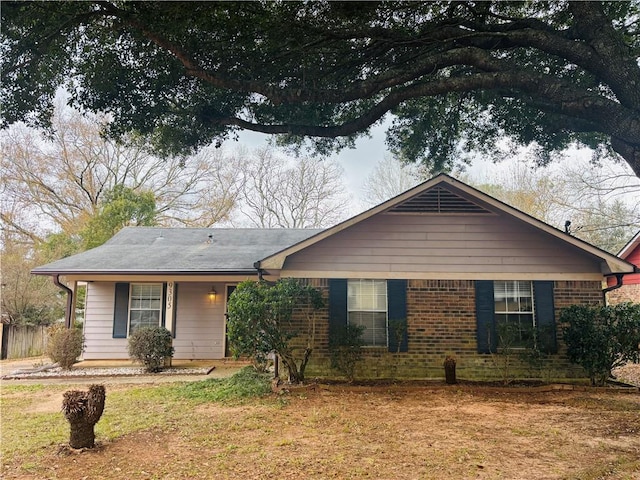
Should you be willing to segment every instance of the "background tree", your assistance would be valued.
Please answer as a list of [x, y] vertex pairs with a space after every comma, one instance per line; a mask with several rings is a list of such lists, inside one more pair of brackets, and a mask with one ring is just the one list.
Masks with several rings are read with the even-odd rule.
[[32, 268], [101, 244], [123, 226], [156, 224], [169, 225], [207, 226], [229, 219], [242, 185], [241, 166], [245, 159], [240, 154], [207, 147], [193, 157], [162, 159], [149, 155], [142, 143], [131, 141], [128, 146], [106, 139], [101, 134], [105, 119], [95, 116], [83, 117], [76, 111], [61, 106], [54, 115], [54, 132], [48, 136], [22, 125], [15, 125], [0, 133], [0, 147], [3, 159], [0, 165], [0, 221], [2, 228], [0, 251], [2, 255], [2, 313], [17, 323], [49, 323], [63, 316], [62, 298], [49, 279], [29, 275]]
[[179, 2], [86, 2], [4, 2], [2, 10], [2, 100], [5, 123], [23, 120], [46, 126], [55, 92], [61, 86], [68, 88], [73, 103], [86, 111], [107, 112], [114, 119], [108, 130], [117, 137], [133, 130], [149, 137], [159, 152], [177, 153], [224, 140], [239, 128], [280, 135], [285, 142], [298, 142], [309, 136], [320, 152], [351, 144], [390, 112], [394, 118], [387, 142], [402, 159], [423, 162], [430, 171], [448, 170], [466, 151], [492, 151], [505, 136], [520, 144], [538, 146], [540, 162], [550, 161], [550, 154], [577, 143], [626, 161], [640, 177], [640, 41], [637, 2], [386, 2], [189, 2], [189, 9]]
[[507, 168], [500, 172], [484, 176], [462, 176], [469, 182], [480, 190], [514, 207], [547, 223], [557, 226], [563, 226], [565, 220], [569, 218], [559, 209], [559, 205], [565, 205], [568, 194], [564, 188], [565, 183], [562, 179], [562, 175], [545, 169], [532, 169], [532, 162], [524, 161], [509, 164]]
[[45, 257], [32, 249], [27, 245], [15, 242], [7, 241], [5, 234], [0, 246], [1, 266], [0, 280], [1, 286], [0, 301], [0, 308], [3, 318], [11, 323], [26, 324], [50, 324], [64, 316], [64, 305], [58, 289], [49, 278], [31, 275], [29, 270], [46, 262]]
[[155, 197], [158, 223], [165, 225], [209, 226], [228, 218], [235, 205], [241, 185], [238, 174], [242, 160], [240, 156], [209, 148], [192, 157], [162, 159], [149, 155], [143, 143], [131, 140], [126, 146], [104, 138], [100, 133], [106, 124], [104, 119], [94, 116], [83, 118], [78, 112], [60, 107], [54, 117], [54, 134], [45, 136], [20, 124], [2, 132], [0, 149], [4, 160], [0, 168], [0, 184], [3, 194], [0, 203], [0, 217], [4, 227], [22, 235], [35, 244], [41, 243], [49, 234], [63, 232], [70, 236], [77, 235], [89, 219], [95, 215], [104, 203], [104, 195], [121, 185], [134, 191], [149, 190]]
[[126, 226], [152, 226], [157, 224], [157, 215], [155, 198], [151, 192], [136, 192], [129, 188], [122, 185], [118, 185], [105, 194], [102, 206], [97, 214], [90, 218], [81, 232], [84, 249], [94, 248], [101, 245]]
[[363, 202], [367, 207], [371, 207], [381, 203], [415, 186], [422, 181], [426, 180], [430, 176], [417, 165], [403, 162], [396, 157], [392, 156], [385, 156], [376, 166], [373, 170], [366, 178], [362, 187], [362, 198]]
[[616, 176], [609, 168], [591, 164], [586, 160], [568, 158], [552, 167], [534, 169], [534, 161], [530, 159], [511, 164], [500, 172], [490, 175], [463, 175], [464, 180], [500, 200], [561, 230], [565, 230], [577, 237], [612, 253], [617, 253], [640, 228], [640, 206], [636, 200], [640, 187], [640, 182], [637, 177], [625, 173], [625, 169], [618, 167]]
[[278, 355], [288, 372], [289, 382], [300, 383], [304, 381], [305, 370], [315, 346], [317, 312], [324, 304], [323, 297], [318, 290], [293, 278], [284, 278], [271, 285], [263, 281], [257, 282], [248, 280], [240, 283], [230, 297], [228, 304], [228, 314], [227, 333], [236, 356], [247, 356], [263, 363], [269, 353], [274, 352]]
[[272, 148], [255, 149], [248, 162], [243, 189], [241, 210], [248, 221], [254, 226], [262, 228], [314, 228], [331, 226], [344, 218], [349, 202], [345, 190], [342, 168], [334, 161], [304, 157], [292, 162], [280, 155]]

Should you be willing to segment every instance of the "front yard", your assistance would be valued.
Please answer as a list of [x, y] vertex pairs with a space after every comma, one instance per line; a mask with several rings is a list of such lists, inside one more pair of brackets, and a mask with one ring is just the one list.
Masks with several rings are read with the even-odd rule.
[[157, 385], [108, 385], [105, 413], [96, 427], [98, 447], [89, 451], [71, 451], [63, 445], [68, 441], [68, 425], [60, 413], [62, 393], [70, 388], [58, 385], [2, 386], [2, 478], [49, 479], [72, 479], [94, 478], [113, 479], [263, 478], [496, 479], [640, 479], [640, 394], [594, 389], [547, 391], [517, 388], [502, 389], [468, 385], [447, 386], [438, 384], [369, 386], [317, 385], [283, 395], [236, 400], [219, 391], [221, 383]]

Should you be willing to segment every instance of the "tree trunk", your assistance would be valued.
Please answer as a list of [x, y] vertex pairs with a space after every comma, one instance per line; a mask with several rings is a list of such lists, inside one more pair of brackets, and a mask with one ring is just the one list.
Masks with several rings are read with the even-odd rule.
[[100, 385], [91, 385], [88, 392], [79, 391], [73, 390], [64, 392], [62, 409], [63, 413], [70, 424], [70, 439], [69, 443], [72, 448], [92, 448], [95, 444], [95, 439], [94, 426], [98, 421], [103, 413], [106, 395], [104, 386]]
[[299, 369], [299, 374], [302, 379], [304, 382], [305, 370], [312, 352], [312, 348], [306, 348], [304, 354], [303, 360], [301, 362]]
[[302, 383], [304, 380], [304, 372], [299, 371], [294, 357], [289, 354], [280, 354], [282, 362], [287, 369], [290, 383], [295, 384]]
[[70, 436], [69, 445], [73, 448], [77, 449], [84, 448], [93, 448], [95, 444], [94, 424], [82, 419], [80, 419], [72, 423], [70, 421]]

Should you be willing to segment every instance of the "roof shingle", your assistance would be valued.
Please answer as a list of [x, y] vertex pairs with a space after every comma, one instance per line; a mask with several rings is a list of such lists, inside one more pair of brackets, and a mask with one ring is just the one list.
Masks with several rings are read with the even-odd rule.
[[254, 262], [293, 245], [322, 231], [321, 229], [265, 229], [251, 228], [245, 229], [128, 227], [123, 229], [102, 246], [35, 268], [31, 273], [40, 274], [106, 273], [116, 272], [143, 273], [177, 272], [186, 273], [235, 272], [255, 272]]

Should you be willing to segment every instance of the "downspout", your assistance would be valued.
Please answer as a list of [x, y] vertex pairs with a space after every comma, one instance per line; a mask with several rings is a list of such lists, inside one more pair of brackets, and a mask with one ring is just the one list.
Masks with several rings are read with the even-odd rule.
[[264, 274], [264, 270], [260, 267], [261, 263], [260, 261], [255, 261], [257, 262], [254, 262], [253, 266], [257, 271], [258, 279], [259, 281], [263, 281], [264, 280], [263, 276]]
[[603, 289], [603, 293], [605, 294], [611, 291], [618, 289], [623, 286], [623, 278], [625, 274], [623, 273], [616, 273], [615, 276], [617, 281], [615, 285]]
[[65, 328], [72, 328], [71, 321], [72, 316], [71, 314], [73, 302], [73, 291], [65, 285], [61, 283], [59, 279], [60, 275], [55, 275], [53, 278], [54, 284], [61, 289], [66, 291], [67, 295], [66, 307], [65, 312]]
[[606, 294], [611, 291], [619, 289], [623, 286], [623, 279], [624, 275], [631, 274], [640, 274], [640, 267], [633, 265], [635, 271], [626, 273], [618, 273], [614, 274], [616, 278], [616, 284], [612, 286], [606, 288], [602, 290], [603, 298], [605, 305], [606, 303]]

